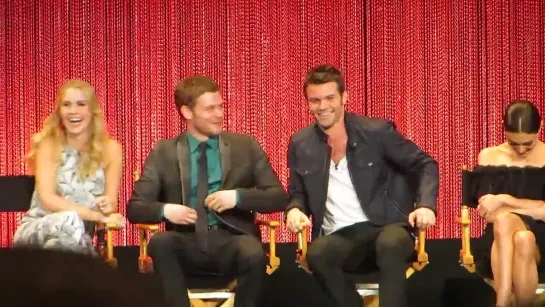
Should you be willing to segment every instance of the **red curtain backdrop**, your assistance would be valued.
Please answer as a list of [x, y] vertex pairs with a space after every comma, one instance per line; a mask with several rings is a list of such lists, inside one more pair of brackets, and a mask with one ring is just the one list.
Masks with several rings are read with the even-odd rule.
[[[133, 187], [133, 172], [139, 169], [155, 141], [177, 135], [182, 127], [173, 104], [173, 87], [178, 80], [192, 73], [208, 74], [219, 82], [226, 100], [225, 130], [253, 135], [264, 148], [284, 185], [287, 181], [286, 148], [291, 134], [312, 122], [302, 94], [302, 82], [308, 69], [323, 62], [337, 65], [345, 72], [349, 97], [348, 111], [395, 120], [401, 131], [439, 161], [441, 178], [437, 225], [428, 233], [431, 238], [457, 238], [460, 232], [455, 220], [460, 208], [460, 170], [463, 164], [473, 165], [481, 148], [503, 142], [501, 116], [507, 101], [519, 97], [531, 99], [544, 111], [545, 65], [545, 2], [539, 0], [481, 1], [453, 0], [282, 1], [202, 0], [187, 1], [144, 0], [134, 1], [0, 0], [0, 175], [28, 174], [23, 158], [29, 147], [29, 138], [40, 129], [43, 120], [52, 109], [56, 91], [66, 78], [80, 78], [88, 81], [96, 88], [110, 132], [124, 147], [124, 173], [119, 201], [122, 214]], [[1, 213], [0, 246], [8, 246], [22, 213]], [[117, 245], [136, 245], [137, 233], [133, 225], [129, 225], [115, 237]], [[479, 235], [484, 224], [473, 214], [472, 236]], [[277, 239], [284, 242], [293, 241], [294, 237], [282, 230]], [[281, 213], [265, 218], [282, 220]]]

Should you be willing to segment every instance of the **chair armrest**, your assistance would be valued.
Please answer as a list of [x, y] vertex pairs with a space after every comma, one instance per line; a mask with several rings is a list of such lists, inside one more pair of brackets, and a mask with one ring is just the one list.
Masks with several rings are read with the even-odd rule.
[[103, 251], [103, 245], [99, 247], [99, 252], [101, 256], [105, 258], [106, 263], [113, 268], [117, 268], [117, 260], [114, 256], [114, 248], [113, 235], [112, 231], [117, 231], [123, 228], [123, 226], [116, 223], [96, 223], [97, 229], [104, 229], [106, 232], [106, 253], [102, 255]]
[[427, 255], [425, 248], [426, 234], [426, 229], [424, 228], [419, 228], [419, 231], [415, 246], [415, 249], [417, 253], [418, 257], [418, 261], [421, 262], [426, 261], [424, 262], [428, 262]]
[[136, 224], [137, 229], [142, 230], [154, 231], [158, 231], [160, 226], [160, 224]]
[[106, 229], [109, 230], [119, 230], [123, 228], [123, 226], [116, 223], [106, 223], [105, 226]]
[[406, 271], [406, 278], [409, 278], [413, 273], [421, 270], [429, 264], [428, 255], [425, 250], [426, 232], [426, 228], [419, 228], [417, 237], [415, 243], [415, 247], [416, 259]]
[[97, 229], [114, 230], [119, 230], [125, 227], [116, 223], [104, 223], [96, 222], [97, 228]]
[[296, 262], [300, 268], [301, 268], [307, 272], [307, 273], [311, 273], [308, 263], [306, 259], [308, 241], [307, 236], [308, 225], [305, 225], [301, 231], [297, 233], [297, 241], [296, 258]]
[[429, 263], [428, 259], [428, 255], [426, 252], [425, 246], [426, 238], [426, 229], [424, 228], [419, 228], [418, 236], [416, 241], [415, 244], [415, 249], [417, 256], [417, 260], [413, 263], [413, 267], [414, 267], [416, 271], [418, 271], [422, 269]]
[[276, 256], [276, 228], [281, 224], [277, 221], [256, 220], [255, 224], [269, 227], [270, 232], [269, 249], [268, 257], [269, 259], [269, 263], [266, 268], [267, 274], [271, 274], [279, 267], [280, 263], [280, 258]]
[[142, 258], [146, 258], [148, 257], [147, 250], [148, 240], [147, 235], [147, 231], [150, 231], [151, 235], [152, 235], [159, 230], [160, 226], [160, 224], [136, 224], [136, 226], [139, 230], [139, 237], [140, 253], [140, 257]]
[[475, 267], [474, 258], [471, 253], [470, 238], [470, 225], [471, 221], [469, 211], [469, 207], [464, 204], [465, 198], [465, 194], [468, 193], [467, 188], [467, 182], [464, 181], [468, 179], [464, 175], [465, 172], [470, 171], [470, 168], [466, 165], [462, 165], [462, 199], [461, 216], [455, 220], [460, 224], [462, 232], [461, 236], [462, 246], [460, 252], [459, 259], [460, 265], [464, 267], [468, 272], [475, 273]]
[[151, 258], [148, 255], [147, 247], [148, 245], [148, 237], [147, 233], [149, 230], [151, 237], [155, 233], [160, 230], [160, 224], [136, 224], [136, 226], [139, 231], [139, 259], [138, 263], [139, 267], [139, 271], [142, 273], [149, 273], [153, 272], [153, 267]]
[[281, 224], [277, 221], [271, 220], [273, 221], [265, 220], [257, 220], [254, 222], [258, 225], [272, 227], [277, 227]]

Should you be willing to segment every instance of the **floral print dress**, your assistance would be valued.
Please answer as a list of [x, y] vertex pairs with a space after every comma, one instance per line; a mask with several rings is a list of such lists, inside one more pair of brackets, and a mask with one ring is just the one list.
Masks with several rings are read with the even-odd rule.
[[[55, 249], [93, 255], [95, 254], [92, 242], [92, 236], [94, 232], [94, 222], [85, 222], [73, 211], [49, 212], [43, 208], [38, 194], [35, 189], [32, 197], [30, 209], [22, 219], [19, 227], [14, 235], [13, 242], [13, 247], [25, 247], [51, 249]], [[96, 209], [95, 198], [104, 194], [105, 186], [105, 174], [103, 168], [99, 168], [93, 176], [88, 177], [82, 182], [77, 175], [77, 167], [80, 153], [68, 147], [64, 147], [62, 151], [62, 159], [56, 175], [57, 193], [66, 199], [90, 209]]]

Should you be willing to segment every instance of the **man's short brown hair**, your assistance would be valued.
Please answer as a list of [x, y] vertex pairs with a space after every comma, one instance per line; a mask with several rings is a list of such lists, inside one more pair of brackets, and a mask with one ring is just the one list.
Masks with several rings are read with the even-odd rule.
[[219, 87], [217, 83], [211, 78], [206, 76], [198, 75], [192, 75], [182, 80], [176, 85], [174, 94], [175, 98], [175, 104], [179, 113], [182, 106], [187, 106], [192, 109], [195, 105], [197, 99], [202, 95], [209, 92], [214, 93], [218, 91]]
[[329, 65], [322, 65], [312, 69], [312, 70], [308, 72], [304, 85], [304, 94], [307, 98], [307, 94], [306, 92], [308, 85], [313, 84], [317, 85], [332, 82], [336, 82], [338, 90], [341, 95], [345, 92], [345, 81], [339, 69], [333, 66]]

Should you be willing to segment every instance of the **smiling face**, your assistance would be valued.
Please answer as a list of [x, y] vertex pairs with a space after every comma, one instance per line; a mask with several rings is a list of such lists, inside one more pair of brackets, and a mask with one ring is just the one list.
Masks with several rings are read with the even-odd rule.
[[344, 113], [344, 106], [346, 102], [347, 96], [346, 92], [342, 95], [339, 90], [336, 82], [333, 81], [322, 84], [309, 84], [306, 89], [306, 93], [309, 109], [314, 116], [319, 125], [325, 130], [330, 128], [340, 121]]
[[88, 133], [90, 123], [92, 119], [92, 112], [89, 99], [80, 88], [70, 87], [65, 90], [60, 101], [59, 109], [58, 110], [62, 125], [63, 126], [68, 137], [76, 137]]
[[197, 98], [193, 107], [185, 106], [181, 106], [181, 112], [187, 121], [188, 129], [198, 137], [199, 136], [203, 139], [220, 134], [222, 132], [222, 128], [224, 112], [224, 102], [219, 91], [214, 92], [206, 92]]

